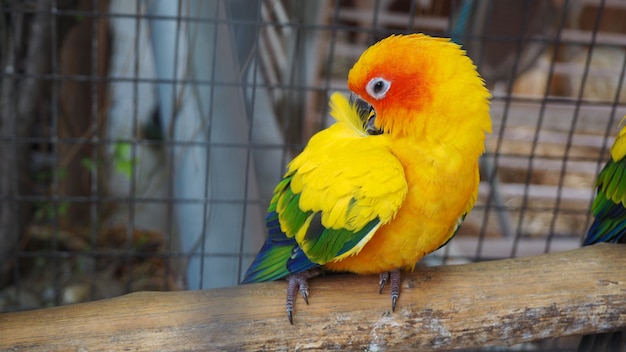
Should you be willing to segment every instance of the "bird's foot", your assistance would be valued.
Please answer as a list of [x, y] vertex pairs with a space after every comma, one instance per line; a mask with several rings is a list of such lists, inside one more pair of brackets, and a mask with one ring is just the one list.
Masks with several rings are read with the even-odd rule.
[[294, 303], [298, 290], [305, 301], [307, 305], [309, 304], [308, 299], [308, 279], [317, 276], [322, 272], [318, 269], [313, 269], [307, 271], [290, 275], [285, 278], [288, 282], [287, 293], [286, 308], [289, 321], [293, 326], [293, 315]]
[[392, 282], [390, 284], [391, 286], [392, 312], [396, 312], [395, 311], [396, 304], [399, 296], [400, 288], [400, 270], [393, 270], [393, 271], [381, 273], [379, 277], [379, 293], [382, 293], [383, 289], [389, 280]]

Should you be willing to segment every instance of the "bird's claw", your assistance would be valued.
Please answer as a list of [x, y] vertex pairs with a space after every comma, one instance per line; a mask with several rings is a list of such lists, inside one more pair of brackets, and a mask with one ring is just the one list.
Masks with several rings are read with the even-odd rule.
[[[294, 305], [298, 290], [308, 306], [309, 303], [308, 298], [309, 294], [308, 287], [308, 279], [319, 275], [322, 271], [315, 269], [304, 272], [290, 275], [285, 278], [288, 282], [287, 290], [286, 309], [289, 322], [293, 325], [293, 317]], [[379, 293], [381, 293], [388, 282], [390, 282], [391, 289], [392, 311], [394, 313], [399, 296], [400, 288], [400, 270], [393, 270], [393, 271], [381, 273], [379, 277]]]
[[299, 291], [304, 300], [307, 305], [309, 304], [308, 298], [309, 294], [308, 289], [308, 279], [316, 276], [322, 273], [318, 270], [313, 269], [305, 272], [294, 274], [287, 276], [286, 279], [288, 283], [287, 291], [286, 308], [289, 321], [293, 326], [293, 316], [294, 304], [297, 292]]
[[395, 311], [396, 304], [399, 297], [400, 285], [400, 270], [393, 270], [393, 271], [381, 273], [379, 277], [379, 294], [382, 292], [386, 284], [390, 279], [391, 283], [391, 292], [392, 308], [392, 312], [396, 312]]
[[389, 272], [384, 272], [379, 275], [379, 294], [382, 294], [382, 292], [389, 278]]

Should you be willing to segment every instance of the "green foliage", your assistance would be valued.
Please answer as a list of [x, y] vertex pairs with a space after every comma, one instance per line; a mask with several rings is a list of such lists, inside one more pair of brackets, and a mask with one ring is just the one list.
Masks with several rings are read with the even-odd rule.
[[84, 158], [82, 159], [81, 160], [81, 165], [90, 172], [94, 172], [97, 168], [99, 164], [98, 162], [94, 162], [93, 159], [89, 158]]
[[[113, 153], [111, 157], [115, 171], [124, 175], [130, 179], [133, 173], [133, 169], [137, 162], [137, 158], [132, 158], [132, 144], [127, 142], [116, 141], [113, 147]], [[94, 172], [103, 164], [100, 162], [91, 158], [83, 158], [81, 161], [81, 165], [90, 172]]]
[[130, 179], [132, 175], [134, 166], [137, 162], [137, 158], [131, 158], [132, 151], [131, 144], [127, 142], [117, 141], [114, 146], [114, 152], [112, 157], [114, 166], [116, 171], [121, 173], [125, 175]]
[[65, 201], [57, 202], [57, 203], [50, 201], [40, 202], [36, 203], [36, 208], [34, 216], [36, 220], [40, 221], [45, 220], [52, 220], [59, 217], [66, 215], [70, 206], [70, 201]]
[[[111, 157], [112, 163], [115, 171], [124, 175], [129, 179], [133, 176], [133, 171], [138, 159], [131, 157], [132, 153], [132, 144], [127, 142], [116, 141], [113, 147], [113, 153]], [[70, 201], [43, 201], [35, 204], [35, 218], [39, 221], [51, 220], [66, 215], [70, 206]], [[68, 172], [67, 168], [58, 168], [54, 170], [41, 171], [34, 174], [34, 179], [38, 181], [51, 182], [55, 179], [60, 180], [66, 177]], [[95, 172], [103, 165], [102, 161], [87, 157], [80, 160], [80, 164], [89, 172]]]

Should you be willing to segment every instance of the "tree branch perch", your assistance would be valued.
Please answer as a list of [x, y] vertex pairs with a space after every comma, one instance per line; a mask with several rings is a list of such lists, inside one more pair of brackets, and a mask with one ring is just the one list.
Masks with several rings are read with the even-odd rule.
[[399, 349], [410, 348], [424, 351], [495, 345], [508, 345], [541, 339], [615, 330], [626, 326], [626, 245], [601, 244], [571, 251], [537, 256], [453, 266], [419, 268], [403, 275], [397, 311], [391, 314], [388, 290], [382, 295], [377, 295], [377, 277], [348, 275], [328, 276], [310, 280], [310, 306], [305, 305], [301, 298], [297, 300], [293, 327], [288, 323], [284, 307], [286, 282], [274, 282], [200, 291], [132, 293], [118, 298], [40, 310], [0, 314], [0, 349], [16, 351], [39, 348], [47, 350], [131, 350], [135, 351], [224, 349], [231, 350]]

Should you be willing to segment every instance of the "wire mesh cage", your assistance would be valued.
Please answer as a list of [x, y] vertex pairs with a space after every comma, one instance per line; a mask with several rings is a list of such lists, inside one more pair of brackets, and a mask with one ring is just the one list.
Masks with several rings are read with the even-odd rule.
[[265, 238], [264, 218], [267, 204], [290, 159], [300, 151], [313, 133], [329, 125], [327, 101], [333, 91], [347, 93], [346, 72], [366, 47], [391, 34], [420, 32], [449, 38], [466, 48], [493, 93], [491, 116], [494, 124], [481, 165], [482, 178], [477, 205], [453, 241], [424, 260], [423, 265], [447, 264], [531, 255], [577, 248], [589, 224], [595, 177], [605, 162], [620, 120], [626, 113], [623, 83], [626, 67], [626, 3], [621, 1], [517, 0], [513, 1], [373, 0], [178, 0], [35, 0], [3, 1], [0, 28], [2, 67], [0, 146], [0, 311], [13, 311], [106, 298], [137, 290], [174, 290], [211, 288], [237, 284]]

